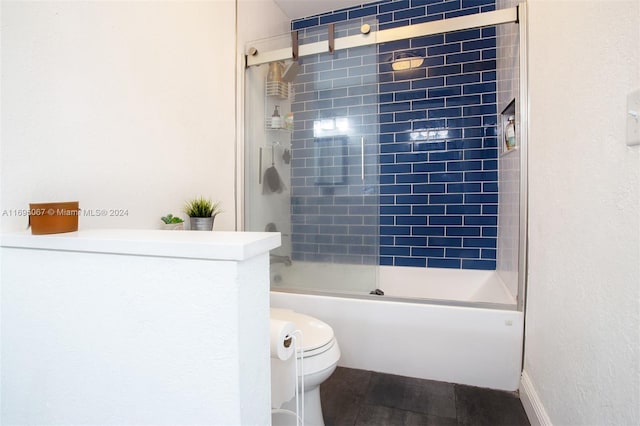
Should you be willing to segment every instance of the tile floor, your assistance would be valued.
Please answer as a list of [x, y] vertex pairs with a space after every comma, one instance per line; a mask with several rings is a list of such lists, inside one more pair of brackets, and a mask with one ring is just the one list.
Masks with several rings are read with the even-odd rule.
[[321, 386], [321, 395], [324, 417], [326, 426], [366, 425], [377, 426], [405, 425], [420, 426], [443, 425], [529, 426], [530, 425], [518, 396], [513, 393], [486, 389], [462, 385], [410, 378], [361, 370], [339, 367], [333, 375]]

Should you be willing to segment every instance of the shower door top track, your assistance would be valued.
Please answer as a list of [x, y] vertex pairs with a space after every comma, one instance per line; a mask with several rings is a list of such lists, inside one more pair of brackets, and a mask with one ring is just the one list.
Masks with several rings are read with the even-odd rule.
[[[507, 23], [518, 23], [518, 6], [511, 8], [451, 18], [377, 31], [337, 38], [332, 50], [328, 40], [319, 42], [300, 45], [297, 56], [299, 57], [356, 47], [407, 39], [411, 38], [462, 30]], [[245, 55], [246, 67], [294, 58], [293, 47], [268, 51], [263, 53], [253, 49], [249, 49], [253, 54]]]

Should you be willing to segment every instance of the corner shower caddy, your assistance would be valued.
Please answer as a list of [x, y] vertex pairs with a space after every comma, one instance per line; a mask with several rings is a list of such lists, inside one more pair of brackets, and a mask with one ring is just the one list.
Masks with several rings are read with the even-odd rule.
[[[282, 132], [290, 133], [293, 129], [293, 122], [292, 120], [288, 126], [285, 120], [285, 114], [289, 113], [293, 96], [293, 88], [291, 83], [280, 81], [266, 81], [265, 86], [265, 129], [269, 131]], [[282, 124], [280, 127], [272, 127], [272, 113], [277, 105], [278, 106]]]

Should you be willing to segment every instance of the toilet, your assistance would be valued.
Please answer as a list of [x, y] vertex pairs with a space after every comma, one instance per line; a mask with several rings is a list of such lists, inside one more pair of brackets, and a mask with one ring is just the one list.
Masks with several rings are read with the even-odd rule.
[[[303, 347], [302, 354], [303, 358], [302, 362], [304, 378], [304, 389], [300, 388], [302, 381], [300, 377], [301, 355], [297, 354], [297, 361], [299, 370], [298, 381], [299, 390], [302, 394], [304, 399], [304, 424], [311, 426], [324, 426], [320, 397], [320, 386], [335, 371], [340, 355], [340, 350], [332, 328], [327, 324], [315, 318], [287, 309], [281, 309], [271, 308], [271, 318], [294, 323], [296, 330], [302, 331], [302, 343], [297, 343]], [[282, 408], [295, 411], [296, 406], [295, 398], [283, 404]]]

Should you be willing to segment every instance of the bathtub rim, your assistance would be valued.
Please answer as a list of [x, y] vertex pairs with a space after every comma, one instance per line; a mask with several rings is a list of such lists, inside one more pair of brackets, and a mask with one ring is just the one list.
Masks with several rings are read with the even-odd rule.
[[305, 295], [355, 299], [366, 300], [378, 302], [392, 302], [414, 304], [422, 304], [459, 307], [483, 309], [509, 311], [519, 312], [517, 303], [513, 304], [506, 304], [491, 302], [470, 301], [450, 300], [446, 299], [414, 298], [380, 295], [373, 295], [364, 293], [346, 292], [342, 292], [291, 288], [270, 286], [270, 292], [280, 292], [284, 293]]

